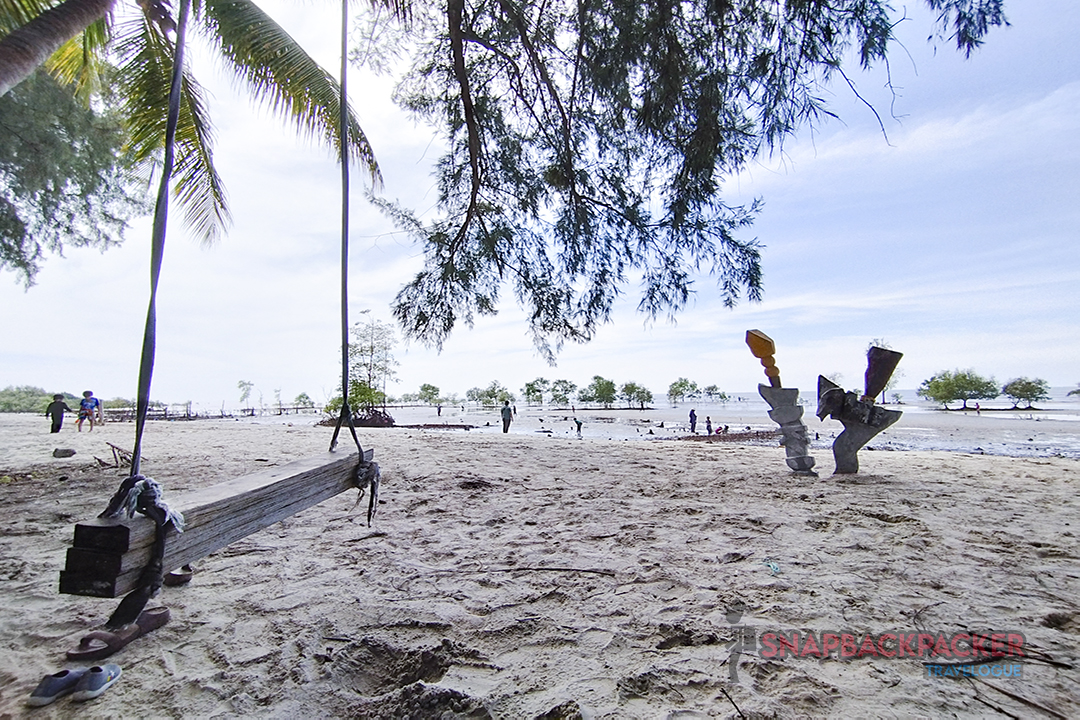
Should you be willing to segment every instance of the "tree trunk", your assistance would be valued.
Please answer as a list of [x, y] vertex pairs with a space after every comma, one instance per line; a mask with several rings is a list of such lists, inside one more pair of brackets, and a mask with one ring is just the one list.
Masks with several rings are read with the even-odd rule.
[[25, 25], [0, 40], [0, 96], [4, 95], [13, 87], [28, 77], [59, 48], [95, 21], [105, 16], [117, 0], [67, 0], [60, 5], [44, 12]]

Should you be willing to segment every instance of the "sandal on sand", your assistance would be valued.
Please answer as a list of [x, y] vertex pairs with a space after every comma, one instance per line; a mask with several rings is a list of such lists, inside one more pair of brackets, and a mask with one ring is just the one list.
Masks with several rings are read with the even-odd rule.
[[89, 669], [85, 668], [75, 668], [70, 670], [66, 669], [44, 677], [27, 700], [27, 705], [33, 707], [39, 707], [48, 705], [60, 698], [74, 692]]
[[191, 565], [184, 565], [178, 570], [173, 571], [167, 574], [163, 578], [163, 585], [170, 587], [181, 586], [190, 582], [193, 576], [194, 571]]
[[102, 694], [121, 677], [122, 671], [119, 665], [113, 664], [108, 665], [90, 667], [82, 677], [72, 697], [73, 701], [84, 701], [96, 698]]
[[110, 656], [137, 638], [166, 624], [169, 619], [169, 610], [164, 606], [143, 611], [136, 621], [114, 631], [102, 630], [93, 631], [82, 638], [78, 646], [66, 652], [69, 660], [97, 660]]

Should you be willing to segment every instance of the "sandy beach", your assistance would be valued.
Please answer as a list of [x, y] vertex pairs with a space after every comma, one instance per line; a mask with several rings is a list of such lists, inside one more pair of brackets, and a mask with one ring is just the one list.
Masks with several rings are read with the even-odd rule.
[[[373, 527], [368, 527], [351, 491], [203, 558], [190, 585], [165, 589], [150, 604], [168, 606], [173, 619], [108, 659], [124, 667], [121, 680], [98, 700], [29, 710], [23, 702], [42, 676], [70, 666], [63, 653], [110, 614], [118, 601], [57, 594], [57, 581], [74, 523], [97, 515], [125, 474], [92, 458], [112, 459], [107, 442], [129, 446], [133, 427], [126, 422], [50, 437], [45, 418], [0, 414], [0, 595], [0, 717], [331, 718], [1050, 717], [1080, 717], [1080, 600], [1080, 469], [1075, 458], [930, 451], [863, 452], [858, 476], [833, 476], [827, 438], [839, 425], [813, 427], [820, 479], [790, 476], [774, 444], [628, 440], [626, 434], [599, 435], [625, 421], [588, 421], [581, 441], [558, 414], [520, 409], [520, 422], [509, 436], [485, 426], [473, 431], [396, 429], [359, 432], [383, 471], [382, 503]], [[326, 450], [331, 431], [302, 417], [150, 423], [143, 470], [175, 496]], [[875, 652], [777, 655], [776, 637], [816, 638], [1017, 634], [1023, 637], [1022, 677], [990, 674], [960, 679], [928, 674], [926, 655], [900, 657], [887, 641]], [[1005, 444], [1004, 430], [1031, 438], [1030, 422], [951, 415], [923, 422]], [[57, 446], [77, 450], [72, 458], [52, 458]], [[870, 445], [902, 441], [891, 431]], [[977, 421], [996, 431], [959, 430]]]

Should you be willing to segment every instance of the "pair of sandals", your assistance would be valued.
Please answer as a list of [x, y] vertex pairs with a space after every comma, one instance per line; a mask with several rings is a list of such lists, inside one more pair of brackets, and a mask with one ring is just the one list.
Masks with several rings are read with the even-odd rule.
[[[100, 696], [120, 678], [122, 671], [118, 664], [105, 664], [61, 670], [43, 678], [27, 700], [27, 706], [38, 707], [48, 705], [65, 696], [72, 695], [73, 701], [87, 701]], [[102, 659], [115, 653], [137, 638], [166, 624], [171, 616], [167, 607], [159, 607], [142, 611], [136, 621], [115, 630], [98, 630], [90, 632], [80, 640], [79, 645], [67, 652], [68, 659], [74, 661], [93, 661]]]
[[[62, 670], [43, 678], [26, 703], [33, 707], [48, 705], [60, 698], [70, 694], [77, 701], [89, 700], [99, 696], [120, 678], [122, 671], [119, 665], [112, 664]], [[136, 639], [165, 625], [170, 619], [170, 610], [164, 606], [144, 610], [134, 622], [114, 630], [95, 630], [84, 636], [76, 647], [67, 651], [67, 658], [72, 661], [96, 661], [108, 657], [122, 649]], [[189, 564], [163, 577], [163, 585], [178, 586], [190, 582], [194, 571]]]

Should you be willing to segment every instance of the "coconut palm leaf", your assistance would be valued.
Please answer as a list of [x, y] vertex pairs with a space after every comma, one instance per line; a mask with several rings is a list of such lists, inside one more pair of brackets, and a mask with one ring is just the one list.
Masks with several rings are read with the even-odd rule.
[[86, 28], [105, 17], [116, 0], [68, 0], [54, 7], [43, 6], [39, 0], [0, 0], [0, 95], [6, 94], [10, 88], [29, 77], [33, 71], [65, 44], [82, 33]]
[[65, 84], [74, 84], [77, 96], [85, 102], [93, 95], [100, 93], [102, 89], [103, 73], [107, 66], [106, 59], [107, 47], [111, 36], [108, 18], [101, 18], [90, 25], [81, 33], [67, 42], [46, 61], [45, 67], [52, 75]]
[[[341, 92], [338, 82], [300, 47], [292, 37], [250, 0], [194, 0], [192, 24], [218, 47], [227, 65], [250, 91], [276, 113], [292, 120], [303, 134], [327, 141], [340, 152], [339, 112]], [[173, 54], [169, 32], [169, 8], [157, 0], [138, 2], [144, 13], [133, 17], [113, 16], [102, 10], [97, 21], [86, 24], [85, 31], [68, 41], [50, 60], [49, 69], [64, 81], [75, 83], [85, 97], [99, 89], [101, 58], [108, 47], [119, 60], [118, 90], [124, 104], [131, 156], [149, 174], [158, 163], [164, 137], [169, 75]], [[185, 223], [206, 242], [218, 238], [229, 221], [225, 190], [213, 165], [213, 136], [201, 86], [185, 71], [176, 150], [177, 161], [172, 189], [185, 214]], [[7, 28], [20, 28], [57, 4], [46, 0], [0, 0], [0, 38]], [[348, 110], [348, 156], [362, 165], [376, 187], [382, 182], [372, 148], [352, 111]], [[371, 0], [406, 20], [409, 4], [404, 0]], [[104, 0], [80, 0], [102, 5]]]
[[45, 0], [0, 0], [0, 37], [1, 37], [26, 24], [57, 3]]
[[[238, 78], [248, 85], [254, 97], [265, 103], [273, 112], [291, 119], [303, 134], [330, 139], [340, 154], [341, 141], [338, 129], [340, 86], [330, 74], [313, 60], [287, 32], [250, 0], [204, 0], [201, 9], [202, 25]], [[374, 184], [381, 185], [381, 177], [371, 146], [350, 109], [349, 114], [349, 156], [364, 166]]]
[[[134, 161], [148, 171], [158, 163], [165, 133], [171, 70], [173, 65], [174, 47], [159, 26], [143, 15], [114, 26], [116, 48], [120, 61], [119, 83], [127, 117], [129, 136], [128, 150]], [[206, 243], [216, 241], [230, 220], [224, 187], [213, 164], [213, 133], [206, 108], [203, 88], [186, 70], [181, 90], [181, 106], [176, 138], [176, 165], [173, 172], [175, 197], [184, 211], [185, 224]]]

